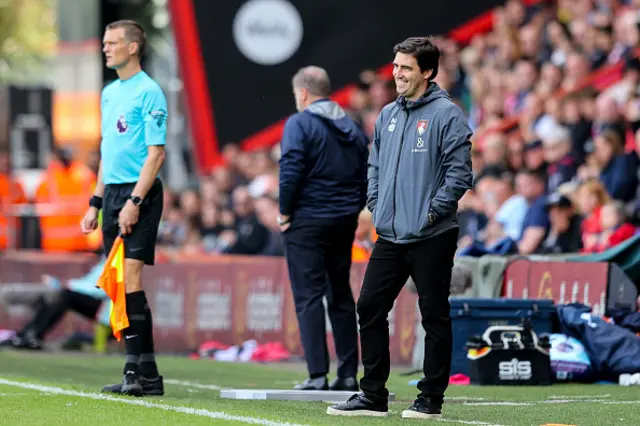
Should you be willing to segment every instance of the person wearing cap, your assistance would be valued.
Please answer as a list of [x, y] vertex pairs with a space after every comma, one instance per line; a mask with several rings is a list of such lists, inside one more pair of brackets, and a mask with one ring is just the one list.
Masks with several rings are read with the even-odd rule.
[[578, 253], [582, 249], [581, 228], [582, 218], [575, 212], [572, 201], [566, 196], [559, 193], [553, 193], [547, 199], [545, 205], [545, 209], [549, 216], [550, 228], [546, 238], [540, 247], [539, 252], [545, 254]]
[[540, 171], [545, 172], [547, 167], [544, 157], [544, 152], [542, 148], [542, 140], [536, 140], [525, 143], [524, 148], [523, 157], [524, 155], [524, 164], [526, 169]]

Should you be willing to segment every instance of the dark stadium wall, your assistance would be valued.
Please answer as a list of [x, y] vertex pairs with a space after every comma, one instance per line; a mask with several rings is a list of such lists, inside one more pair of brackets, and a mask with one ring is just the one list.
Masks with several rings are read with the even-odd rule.
[[419, 0], [405, 0], [400, 6], [386, 0], [306, 0], [251, 0], [247, 1], [173, 0], [170, 4], [182, 70], [196, 140], [201, 152], [196, 153], [202, 167], [209, 168], [219, 160], [218, 152], [225, 143], [243, 141], [295, 112], [290, 82], [293, 74], [301, 67], [312, 64], [327, 68], [334, 89], [340, 89], [354, 80], [364, 68], [376, 69], [392, 60], [392, 45], [409, 36], [450, 33], [453, 29], [505, 2], [501, 0], [430, 2]]

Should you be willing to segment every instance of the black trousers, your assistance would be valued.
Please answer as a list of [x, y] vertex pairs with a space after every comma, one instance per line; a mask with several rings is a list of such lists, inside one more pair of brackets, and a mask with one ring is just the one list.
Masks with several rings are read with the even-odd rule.
[[317, 377], [327, 375], [329, 371], [330, 360], [328, 352], [323, 297], [327, 297], [327, 309], [332, 328], [338, 362], [337, 376], [344, 378], [356, 376], [358, 365], [357, 324], [355, 303], [350, 284], [350, 275], [352, 246], [357, 225], [357, 215], [338, 219], [318, 219], [294, 218], [290, 227], [283, 235], [287, 262], [302, 344], [310, 377]]
[[68, 310], [74, 311], [91, 320], [95, 320], [97, 313], [101, 306], [102, 301], [87, 295], [66, 289], [63, 289], [52, 303], [48, 303], [41, 299], [36, 303], [36, 312], [31, 322], [26, 325], [20, 334], [24, 335], [30, 332], [37, 338], [41, 340], [45, 338], [46, 334], [54, 328], [64, 316]]
[[419, 296], [419, 306], [422, 317], [422, 324], [426, 332], [424, 366], [424, 377], [417, 386], [422, 395], [441, 403], [448, 384], [451, 362], [452, 340], [452, 331], [449, 300], [450, 286], [454, 257], [457, 245], [458, 229], [454, 228], [423, 241], [409, 244], [397, 244], [378, 238], [369, 261], [357, 306], [359, 318], [362, 359], [364, 374], [360, 382], [360, 387], [367, 397], [375, 401], [387, 401], [389, 391], [385, 388], [390, 372], [388, 314], [409, 276], [413, 277]]

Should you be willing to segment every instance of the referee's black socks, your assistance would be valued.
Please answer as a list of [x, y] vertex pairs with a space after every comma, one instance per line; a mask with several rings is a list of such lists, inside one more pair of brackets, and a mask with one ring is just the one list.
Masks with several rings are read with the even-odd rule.
[[141, 291], [144, 302], [145, 324], [145, 330], [142, 342], [142, 352], [140, 358], [140, 373], [146, 378], [152, 379], [158, 377], [159, 375], [154, 353], [155, 353], [153, 333], [153, 328], [152, 315], [145, 293]]
[[132, 372], [139, 376], [140, 372], [140, 357], [143, 351], [143, 342], [147, 329], [146, 325], [147, 319], [145, 312], [146, 298], [143, 291], [126, 294], [126, 309], [129, 322], [129, 327], [124, 330], [126, 357], [124, 369], [124, 375], [128, 372]]

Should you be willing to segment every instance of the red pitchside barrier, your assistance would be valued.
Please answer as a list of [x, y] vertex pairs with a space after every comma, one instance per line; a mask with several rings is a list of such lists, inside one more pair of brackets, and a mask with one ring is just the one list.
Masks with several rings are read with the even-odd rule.
[[[292, 354], [302, 355], [295, 311], [284, 258], [252, 257], [215, 257], [208, 261], [201, 259], [162, 263], [146, 270], [144, 278], [148, 297], [154, 313], [154, 329], [158, 351], [182, 352], [196, 348], [203, 341], [214, 340], [229, 344], [239, 344], [249, 339], [255, 339], [260, 342], [281, 341]], [[557, 262], [532, 262], [525, 260], [517, 260], [509, 264], [505, 272], [503, 296], [511, 298], [553, 298], [556, 302], [576, 301], [585, 302], [596, 307], [604, 306], [607, 282], [607, 263], [580, 264]], [[95, 257], [79, 255], [54, 256], [37, 252], [17, 252], [0, 257], [0, 284], [39, 282], [44, 272], [65, 279], [81, 276], [95, 263]], [[393, 363], [410, 364], [415, 337], [414, 330], [418, 318], [415, 295], [403, 289], [389, 317], [391, 339], [390, 348]], [[56, 338], [76, 330], [91, 331], [92, 326], [77, 315], [68, 315], [50, 337]], [[16, 311], [5, 312], [0, 307], [0, 328], [16, 328], [26, 321], [28, 312]], [[353, 264], [351, 281], [354, 297], [358, 296], [367, 264]], [[330, 349], [333, 353], [330, 323], [327, 318]]]

